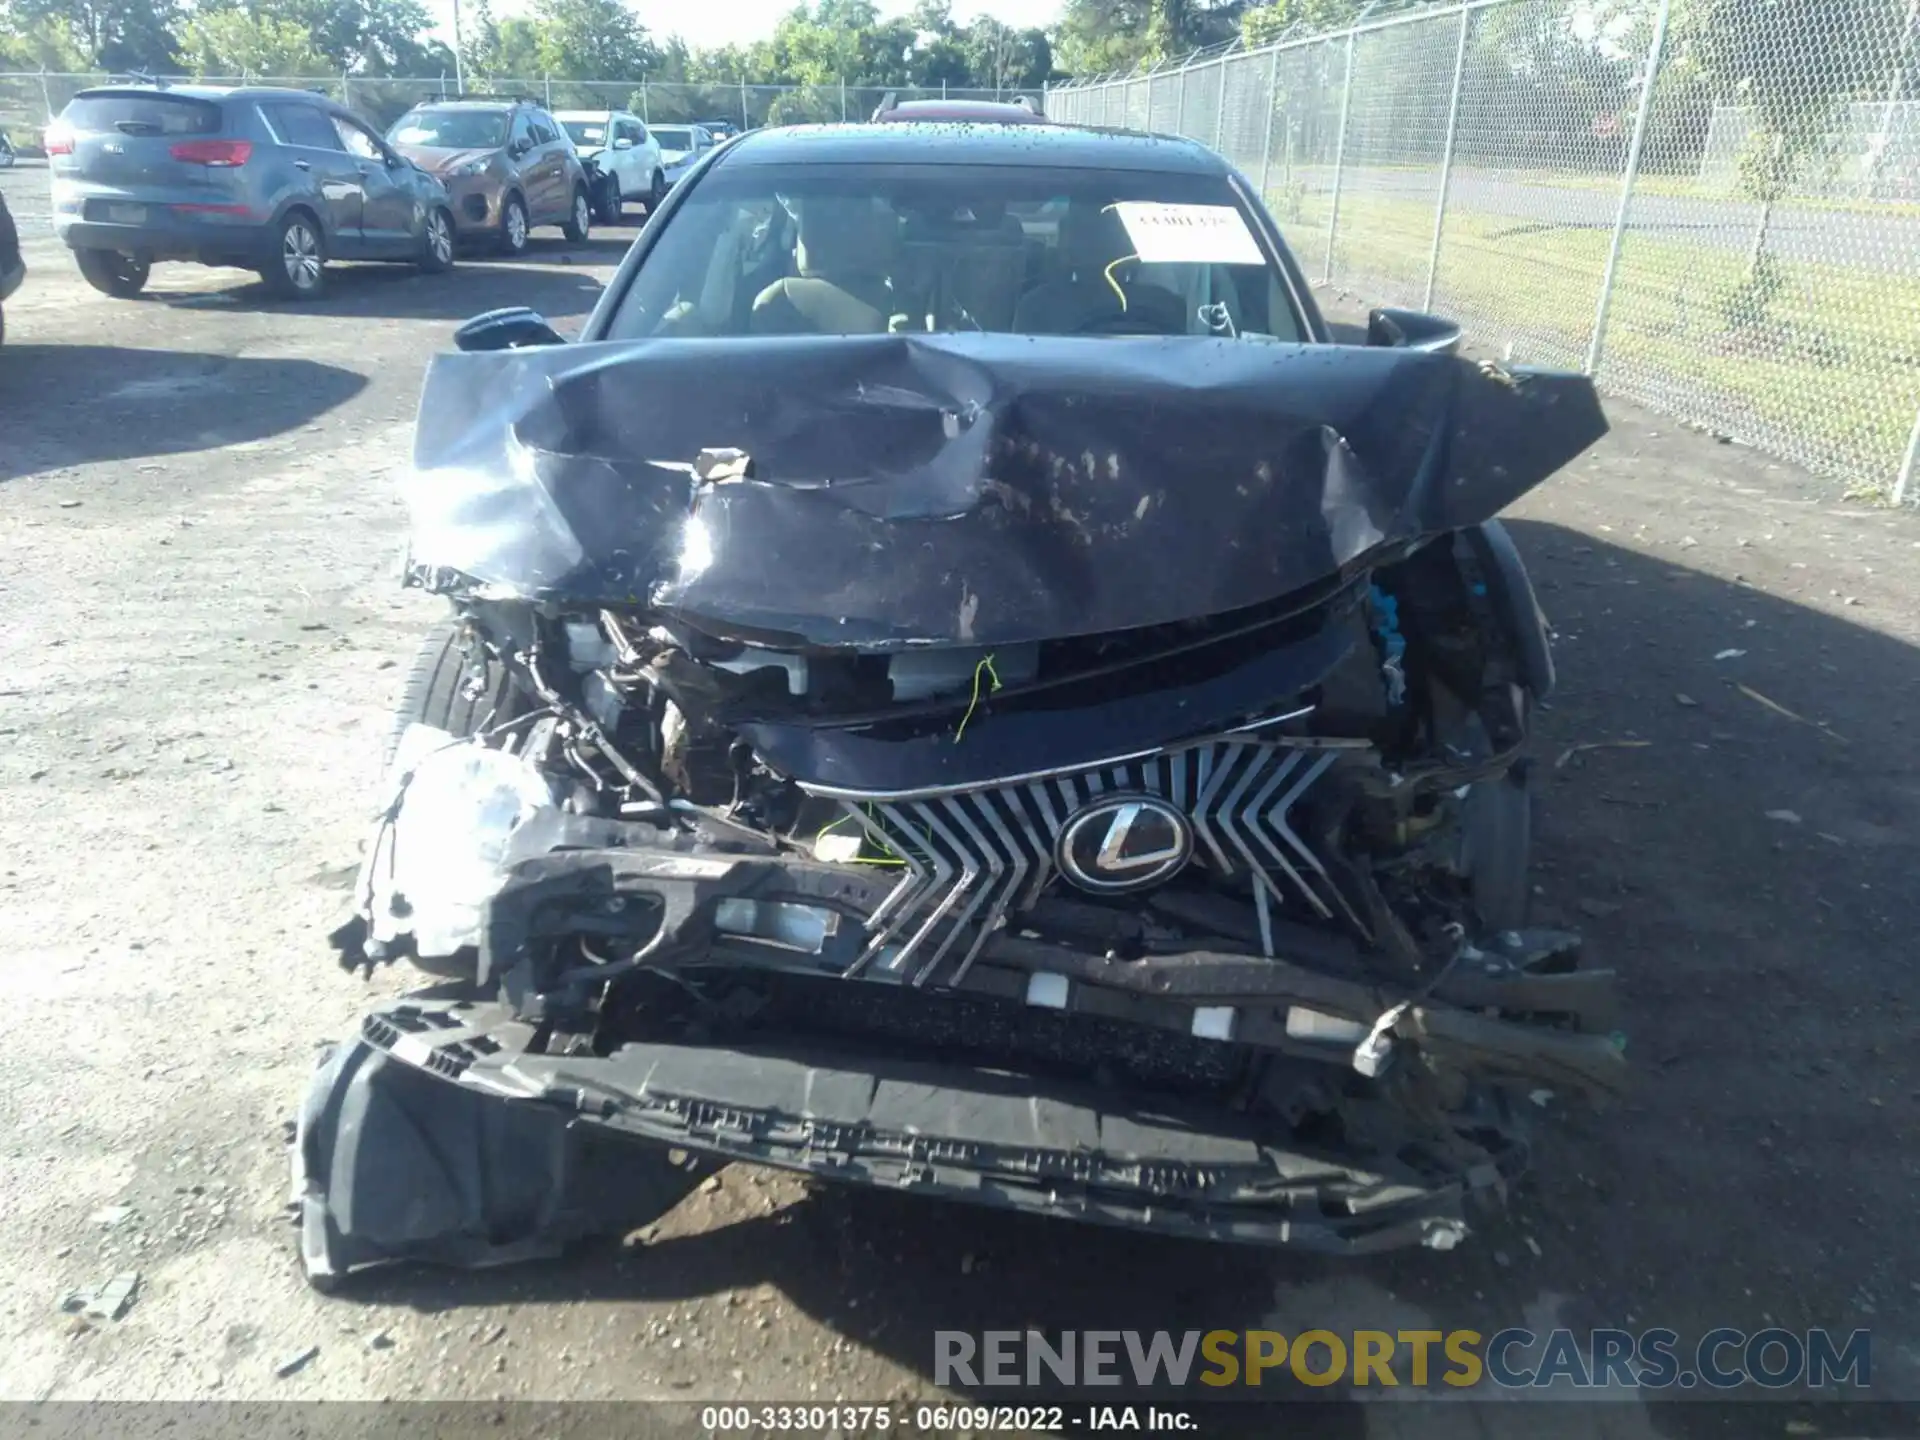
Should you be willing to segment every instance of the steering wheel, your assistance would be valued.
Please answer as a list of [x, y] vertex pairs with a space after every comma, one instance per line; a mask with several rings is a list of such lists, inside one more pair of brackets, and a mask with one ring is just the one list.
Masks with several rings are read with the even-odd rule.
[[1164, 337], [1171, 334], [1164, 325], [1141, 313], [1133, 311], [1114, 311], [1096, 316], [1075, 327], [1073, 334], [1091, 336], [1095, 335]]

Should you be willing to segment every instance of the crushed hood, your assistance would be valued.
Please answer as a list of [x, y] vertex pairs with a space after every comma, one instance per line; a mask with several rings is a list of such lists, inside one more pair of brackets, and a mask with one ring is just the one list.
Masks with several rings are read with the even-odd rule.
[[[998, 645], [1128, 629], [1212, 615], [1265, 602], [1367, 561], [1373, 551], [1489, 518], [1604, 435], [1607, 426], [1589, 380], [1412, 351], [1189, 338], [1114, 339], [945, 334], [605, 343], [438, 356], [428, 370], [405, 497], [412, 519], [412, 562], [495, 593], [589, 605], [641, 606], [722, 636], [790, 646]], [[694, 467], [704, 451], [743, 451], [747, 464], [711, 466]]]

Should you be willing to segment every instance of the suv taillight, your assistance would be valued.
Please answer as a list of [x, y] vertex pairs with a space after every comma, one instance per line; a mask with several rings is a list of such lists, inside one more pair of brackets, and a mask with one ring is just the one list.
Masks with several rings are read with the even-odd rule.
[[43, 148], [48, 156], [69, 155], [73, 154], [74, 144], [73, 133], [62, 125], [48, 127], [43, 136]]
[[240, 140], [211, 139], [175, 142], [170, 148], [171, 157], [182, 162], [224, 168], [243, 166], [249, 160], [253, 147], [250, 141]]

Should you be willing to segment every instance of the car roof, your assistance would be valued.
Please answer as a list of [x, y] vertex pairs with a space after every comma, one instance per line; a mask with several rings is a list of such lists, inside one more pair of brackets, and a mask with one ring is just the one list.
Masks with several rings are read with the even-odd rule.
[[1019, 124], [1046, 124], [1045, 118], [1026, 107], [1013, 103], [962, 99], [948, 100], [927, 99], [900, 103], [881, 111], [875, 118], [880, 122], [967, 121], [994, 121]]
[[320, 92], [292, 87], [260, 86], [154, 85], [140, 82], [126, 82], [89, 87], [74, 93], [73, 99], [120, 95], [171, 96], [216, 103], [225, 100], [282, 100], [296, 98], [338, 108], [336, 102]]
[[479, 111], [494, 111], [507, 110], [522, 106], [537, 106], [539, 102], [529, 98], [504, 98], [449, 97], [443, 98], [429, 96], [415, 102], [412, 109], [438, 108], [461, 108]]
[[725, 165], [872, 163], [974, 164], [1043, 167], [1077, 167], [1226, 176], [1230, 169], [1222, 158], [1193, 141], [1171, 136], [1134, 133], [1058, 124], [1028, 125], [928, 121], [911, 124], [841, 124], [750, 130], [734, 138], [725, 150]]
[[570, 109], [556, 110], [549, 112], [557, 119], [592, 119], [608, 117], [638, 118], [628, 110], [618, 107], [609, 107], [598, 109]]

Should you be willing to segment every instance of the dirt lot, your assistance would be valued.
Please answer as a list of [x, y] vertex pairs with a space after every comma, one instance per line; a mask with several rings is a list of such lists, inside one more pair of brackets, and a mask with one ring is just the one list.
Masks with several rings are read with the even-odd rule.
[[[316, 307], [276, 308], [244, 274], [172, 269], [136, 304], [93, 296], [50, 241], [35, 238], [0, 360], [0, 588], [0, 895], [11, 1023], [0, 1056], [0, 1397], [630, 1397], [881, 1398], [929, 1390], [934, 1328], [1156, 1329], [1665, 1324], [1690, 1337], [1714, 1326], [1872, 1328], [1874, 1391], [1920, 1400], [1920, 1278], [1912, 1220], [1920, 1170], [1914, 933], [1920, 914], [1920, 524], [1845, 504], [1799, 473], [1618, 404], [1610, 439], [1520, 508], [1515, 529], [1558, 631], [1562, 686], [1536, 737], [1545, 788], [1540, 906], [1623, 971], [1640, 1092], [1610, 1113], [1566, 1115], [1542, 1143], [1538, 1182], [1462, 1250], [1356, 1264], [1220, 1250], [827, 1190], [736, 1167], [649, 1234], [553, 1266], [480, 1275], [390, 1274], [324, 1300], [300, 1282], [287, 1220], [283, 1128], [319, 1043], [349, 1031], [370, 990], [333, 967], [321, 939], [344, 907], [389, 706], [431, 603], [396, 588], [402, 517], [391, 494], [423, 363], [461, 316], [520, 301], [576, 326], [631, 234], [616, 231], [571, 250], [547, 231], [525, 263], [471, 263], [447, 278], [351, 269]], [[137, 1269], [138, 1300], [118, 1323], [82, 1326], [58, 1309], [62, 1294]], [[1700, 1433], [1709, 1423], [1699, 1406], [1630, 1402], [1607, 1433]], [[30, 235], [44, 222], [43, 172], [23, 168], [2, 181]], [[1343, 1433], [1402, 1433], [1390, 1406], [1355, 1406]], [[276, 1364], [315, 1345], [318, 1354], [287, 1379]], [[1784, 1410], [1746, 1433], [1783, 1434]]]

